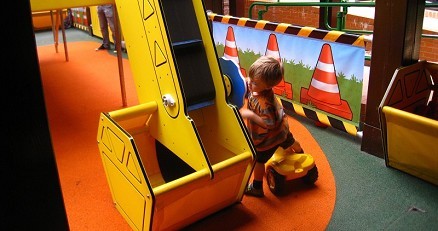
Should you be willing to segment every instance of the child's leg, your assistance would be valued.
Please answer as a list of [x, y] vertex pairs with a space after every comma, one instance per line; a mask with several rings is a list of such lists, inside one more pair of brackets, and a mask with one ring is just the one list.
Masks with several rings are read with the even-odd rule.
[[263, 179], [265, 172], [265, 165], [262, 163], [256, 162], [254, 170], [254, 180], [261, 181], [263, 181]]
[[252, 182], [252, 183], [249, 184], [247, 190], [246, 188], [245, 194], [248, 195], [259, 197], [263, 197], [264, 196], [263, 189], [263, 179], [265, 171], [265, 167], [264, 163], [256, 162], [253, 174], [254, 174], [254, 178]]
[[296, 153], [304, 153], [304, 152], [299, 142], [296, 140], [292, 146], [292, 147]]
[[265, 164], [272, 156], [278, 147], [277, 146], [265, 151], [263, 151], [257, 152], [256, 162], [254, 167], [253, 174], [253, 179], [252, 183], [249, 184], [246, 191], [245, 192], [246, 195], [250, 195], [259, 197], [263, 197], [264, 196], [263, 189], [263, 180], [265, 173]]
[[295, 140], [295, 142], [290, 146], [286, 149], [285, 150], [288, 154], [299, 153], [304, 153], [304, 152], [299, 142]]

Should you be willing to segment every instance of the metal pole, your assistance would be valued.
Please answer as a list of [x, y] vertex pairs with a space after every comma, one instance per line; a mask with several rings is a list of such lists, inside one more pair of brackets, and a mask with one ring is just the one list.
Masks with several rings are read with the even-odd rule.
[[121, 50], [121, 38], [120, 27], [116, 5], [113, 5], [114, 15], [116, 39], [115, 43], [115, 47], [117, 52], [117, 58], [119, 71], [119, 75], [121, 90], [122, 99], [122, 103], [123, 107], [126, 107], [127, 105], [126, 92], [124, 78], [123, 62]]

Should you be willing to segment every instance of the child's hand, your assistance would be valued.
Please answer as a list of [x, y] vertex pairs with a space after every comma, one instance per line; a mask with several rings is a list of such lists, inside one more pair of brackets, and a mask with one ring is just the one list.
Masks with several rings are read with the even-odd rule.
[[251, 116], [255, 113], [250, 110], [245, 108], [241, 108], [239, 111], [241, 115], [244, 119], [247, 119], [251, 117]]
[[244, 108], [241, 108], [239, 111], [242, 117], [242, 118], [251, 120], [251, 121], [255, 122], [255, 123], [263, 128], [267, 128], [266, 124], [265, 123], [261, 117], [260, 117], [252, 111], [248, 109]]

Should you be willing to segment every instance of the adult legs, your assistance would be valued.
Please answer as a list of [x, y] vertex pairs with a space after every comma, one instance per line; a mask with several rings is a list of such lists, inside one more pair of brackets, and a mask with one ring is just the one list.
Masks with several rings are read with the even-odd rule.
[[97, 11], [99, 22], [103, 40], [102, 43], [103, 46], [108, 49], [110, 48], [109, 34], [108, 27], [108, 23], [107, 18], [105, 14], [104, 10], [97, 9], [99, 10]]
[[[116, 43], [116, 37], [114, 17], [112, 16], [110, 17], [106, 17], [106, 18], [108, 25], [110, 28], [112, 35], [113, 40], [114, 42], [114, 46]], [[107, 32], [108, 34], [108, 30], [107, 28]], [[109, 36], [108, 37], [109, 39]]]

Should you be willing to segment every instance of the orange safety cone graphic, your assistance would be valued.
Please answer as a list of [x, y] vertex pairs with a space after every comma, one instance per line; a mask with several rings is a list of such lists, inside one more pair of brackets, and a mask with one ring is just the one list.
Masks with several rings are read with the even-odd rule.
[[275, 58], [276, 59], [280, 62], [281, 62], [281, 58], [278, 45], [277, 39], [275, 34], [270, 34], [268, 41], [267, 47], [265, 53], [266, 56], [270, 56]]
[[87, 16], [87, 11], [85, 8], [85, 12], [83, 14], [83, 22], [84, 26], [88, 26], [89, 24]]
[[225, 44], [224, 53], [223, 57], [232, 61], [240, 68], [241, 73], [245, 78], [246, 76], [246, 71], [245, 69], [240, 67], [240, 64], [238, 55], [238, 51], [235, 39], [233, 28], [230, 26], [229, 25], [227, 32]]
[[329, 44], [325, 43], [322, 47], [320, 55], [317, 63], [308, 89], [304, 88], [301, 89], [300, 102], [304, 104], [311, 104], [321, 110], [341, 117], [350, 120], [352, 119], [352, 112], [347, 101], [341, 99], [340, 91], [337, 80], [334, 62], [331, 47]]
[[[265, 52], [265, 56], [269, 56], [273, 57], [279, 61], [280, 62], [282, 62], [281, 59], [279, 48], [276, 36], [275, 34], [270, 34], [268, 41], [267, 47]], [[289, 99], [293, 99], [293, 92], [292, 85], [289, 83], [284, 81], [284, 76], [282, 80], [278, 85], [276, 85], [273, 89], [275, 94], [279, 95], [284, 96]]]

